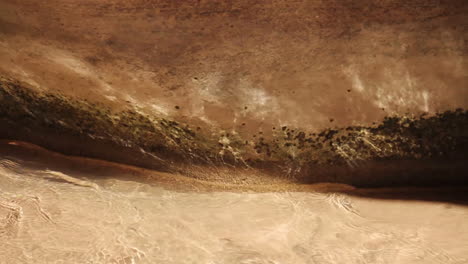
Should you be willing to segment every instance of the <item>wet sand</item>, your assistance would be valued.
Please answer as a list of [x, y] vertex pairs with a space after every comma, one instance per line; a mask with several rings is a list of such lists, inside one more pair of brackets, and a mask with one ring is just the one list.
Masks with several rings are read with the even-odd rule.
[[439, 263], [466, 263], [468, 259], [468, 208], [465, 203], [467, 190], [415, 188], [385, 189], [356, 189], [349, 186], [325, 184], [304, 186], [282, 183], [266, 185], [258, 184], [253, 188], [225, 186], [221, 183], [216, 184], [102, 161], [67, 156], [43, 150], [21, 142], [10, 141], [3, 144], [11, 147], [0, 154], [0, 240], [3, 245], [0, 250], [0, 263], [250, 263]]

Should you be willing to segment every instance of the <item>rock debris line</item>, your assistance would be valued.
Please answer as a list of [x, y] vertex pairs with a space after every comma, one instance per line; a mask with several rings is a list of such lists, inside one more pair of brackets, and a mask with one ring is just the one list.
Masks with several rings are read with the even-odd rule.
[[299, 183], [333, 182], [351, 184], [357, 186], [420, 185], [437, 184], [457, 184], [466, 182], [468, 135], [468, 111], [461, 109], [439, 113], [432, 116], [388, 116], [381, 123], [371, 126], [352, 126], [341, 128], [331, 128], [317, 132], [310, 132], [284, 126], [272, 127], [272, 136], [264, 136], [264, 130], [248, 138], [243, 138], [233, 130], [228, 132], [208, 127], [194, 127], [164, 118], [143, 114], [133, 110], [116, 112], [103, 105], [86, 100], [75, 99], [55, 93], [40, 91], [18, 81], [0, 77], [0, 137], [27, 141], [69, 155], [78, 155], [124, 163], [208, 180], [237, 181], [241, 178], [248, 181], [249, 175], [266, 175], [271, 178], [280, 178]]

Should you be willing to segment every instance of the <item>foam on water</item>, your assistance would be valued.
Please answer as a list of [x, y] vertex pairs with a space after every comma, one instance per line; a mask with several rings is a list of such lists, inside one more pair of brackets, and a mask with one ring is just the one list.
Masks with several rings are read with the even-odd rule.
[[0, 263], [242, 263], [246, 264], [313, 263], [466, 263], [468, 254], [468, 224], [465, 220], [468, 215], [468, 209], [462, 206], [436, 202], [410, 202], [379, 200], [352, 197], [344, 194], [287, 192], [280, 193], [180, 192], [169, 190], [150, 184], [114, 178], [77, 179], [62, 172], [25, 168], [20, 161], [3, 158], [0, 163], [0, 242]]

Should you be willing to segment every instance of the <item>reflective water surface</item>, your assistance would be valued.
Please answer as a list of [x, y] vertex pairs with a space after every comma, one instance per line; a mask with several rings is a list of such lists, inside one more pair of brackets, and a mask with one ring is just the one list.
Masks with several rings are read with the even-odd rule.
[[3, 155], [0, 160], [0, 263], [239, 263], [243, 264], [318, 263], [468, 263], [468, 207], [455, 203], [419, 201], [382, 200], [351, 196], [337, 193], [291, 192], [272, 192], [268, 193], [215, 191], [211, 192], [177, 191], [166, 189], [158, 185], [111, 177], [77, 177], [71, 173], [43, 168], [33, 169], [27, 161]]

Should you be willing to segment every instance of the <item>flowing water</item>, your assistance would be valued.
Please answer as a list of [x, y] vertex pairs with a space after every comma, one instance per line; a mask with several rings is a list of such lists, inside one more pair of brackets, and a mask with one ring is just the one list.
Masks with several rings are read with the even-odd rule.
[[[459, 203], [379, 199], [374, 199], [330, 192], [274, 192], [184, 191], [167, 188], [155, 182], [144, 182], [118, 177], [119, 169], [115, 170], [115, 177], [98, 177], [101, 173], [98, 169], [93, 177], [79, 175], [76, 168], [65, 170], [49, 169], [44, 166], [51, 157], [42, 157], [42, 164], [25, 158], [21, 159], [16, 156], [3, 155], [0, 160], [0, 263], [204, 263], [208, 264], [223, 263], [249, 264], [366, 263], [468, 263], [468, 208]], [[95, 166], [84, 162], [80, 169]]]

